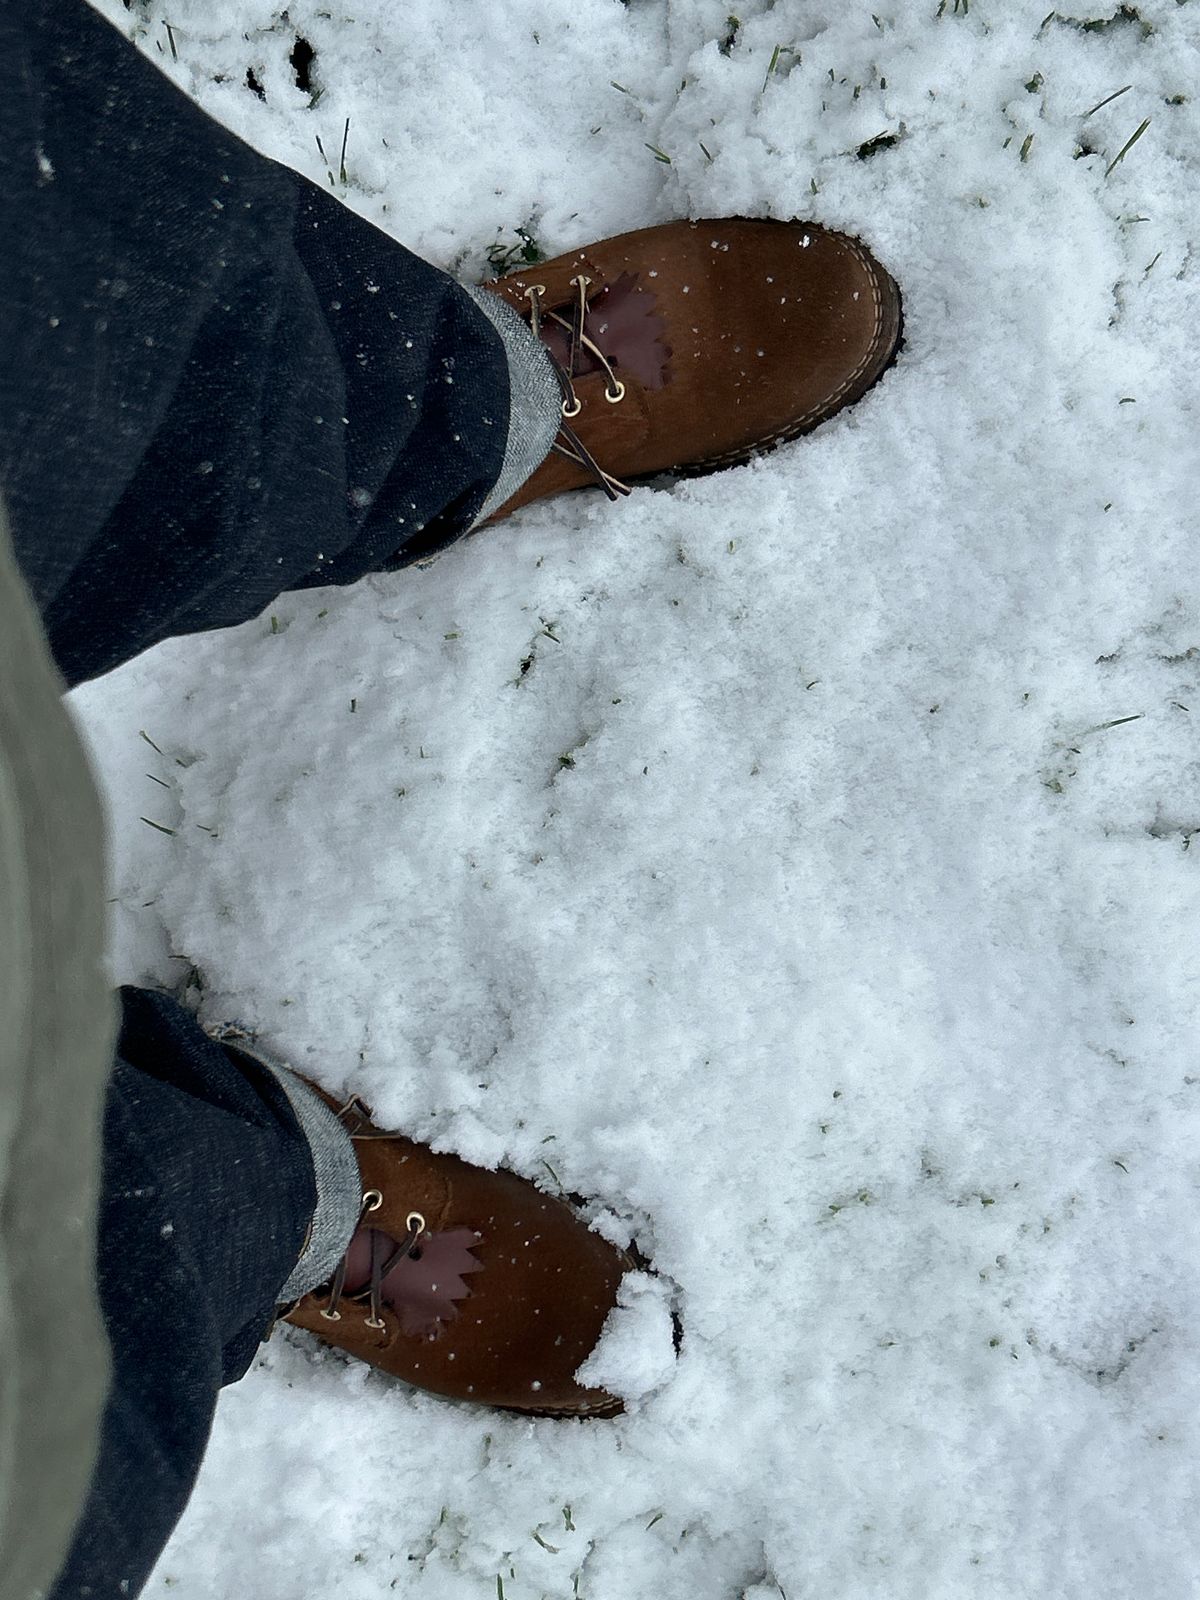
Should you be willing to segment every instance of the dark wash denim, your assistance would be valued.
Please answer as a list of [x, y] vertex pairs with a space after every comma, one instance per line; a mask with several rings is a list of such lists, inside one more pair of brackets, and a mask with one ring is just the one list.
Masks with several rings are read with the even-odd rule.
[[270, 1070], [226, 1051], [203, 1033], [192, 1016], [168, 995], [123, 988], [121, 1032], [106, 1104], [98, 1247], [98, 1288], [113, 1355], [113, 1373], [91, 1492], [65, 1566], [52, 1593], [55, 1600], [137, 1595], [188, 1500], [207, 1444], [219, 1388], [244, 1376], [275, 1312], [276, 1297], [301, 1252], [316, 1198], [310, 1149], [281, 1086]]
[[[508, 363], [495, 328], [452, 281], [295, 174], [259, 156], [204, 115], [80, 0], [0, 1], [0, 47], [7, 69], [0, 104], [0, 230], [6, 270], [0, 302], [0, 470], [18, 559], [68, 685], [100, 675], [169, 636], [244, 622], [287, 588], [348, 582], [431, 555], [469, 528], [502, 469], [509, 416]], [[115, 1365], [91, 1496], [53, 1600], [136, 1596], [188, 1499], [207, 1441], [219, 1387], [243, 1375], [300, 1251], [315, 1201], [311, 1152], [273, 1075], [222, 1049], [170, 997], [128, 988], [106, 1112], [97, 1279]]]
[[0, 49], [7, 67], [0, 105], [0, 228], [5, 274], [0, 303], [0, 467], [18, 560], [43, 616], [54, 657], [70, 685], [104, 672], [164, 638], [253, 618], [282, 590], [350, 581], [431, 555], [469, 528], [503, 467], [509, 416], [509, 368], [499, 334], [460, 286], [306, 180], [257, 154], [202, 113], [82, 0], [0, 0]]

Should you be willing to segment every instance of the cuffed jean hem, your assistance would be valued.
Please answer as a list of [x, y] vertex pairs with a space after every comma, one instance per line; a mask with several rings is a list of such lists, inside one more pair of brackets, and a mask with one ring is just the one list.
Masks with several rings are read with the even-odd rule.
[[505, 300], [475, 285], [461, 285], [495, 327], [503, 343], [510, 374], [510, 416], [506, 451], [500, 475], [467, 532], [479, 526], [517, 492], [547, 456], [561, 423], [561, 394], [547, 350], [520, 316]]
[[300, 1127], [310, 1147], [317, 1198], [312, 1220], [300, 1257], [277, 1297], [280, 1305], [289, 1305], [332, 1277], [351, 1240], [360, 1215], [362, 1196], [359, 1168], [349, 1133], [335, 1114], [295, 1072], [264, 1054], [259, 1046], [250, 1051], [239, 1045], [236, 1050], [253, 1058], [273, 1074], [287, 1096]]

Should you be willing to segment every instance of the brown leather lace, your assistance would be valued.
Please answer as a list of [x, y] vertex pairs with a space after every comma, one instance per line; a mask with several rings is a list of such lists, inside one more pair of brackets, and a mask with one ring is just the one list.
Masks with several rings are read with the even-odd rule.
[[[367, 1327], [382, 1330], [386, 1325], [382, 1317], [384, 1279], [404, 1257], [417, 1257], [420, 1252], [419, 1242], [426, 1227], [425, 1217], [418, 1211], [410, 1211], [406, 1218], [406, 1237], [399, 1244], [380, 1231], [369, 1228], [370, 1252], [370, 1272], [367, 1285], [352, 1293], [345, 1293], [349, 1245], [329, 1286], [330, 1304], [319, 1312], [323, 1319], [340, 1322], [342, 1314], [339, 1308], [343, 1300], [350, 1304], [361, 1305], [365, 1302], [369, 1313], [365, 1320]], [[349, 1116], [356, 1116], [360, 1129], [367, 1121], [366, 1108], [358, 1096], [352, 1096], [337, 1114], [353, 1137], [388, 1137], [380, 1133], [369, 1134], [357, 1133], [350, 1127]], [[378, 1188], [365, 1191], [352, 1238], [356, 1237], [366, 1218], [383, 1205], [383, 1194]], [[391, 1243], [394, 1247], [389, 1253], [387, 1245]]]
[[[381, 1314], [383, 1302], [382, 1286], [385, 1279], [402, 1258], [418, 1255], [420, 1238], [425, 1230], [425, 1218], [421, 1213], [413, 1211], [406, 1218], [406, 1238], [389, 1253], [384, 1254], [391, 1237], [375, 1229], [369, 1229], [370, 1251], [370, 1275], [366, 1287], [349, 1294], [344, 1291], [348, 1254], [344, 1255], [330, 1285], [330, 1305], [319, 1312], [328, 1321], [340, 1321], [342, 1313], [338, 1308], [344, 1298], [347, 1303], [360, 1304], [367, 1301], [369, 1313], [365, 1320], [368, 1327], [379, 1330], [386, 1326]], [[361, 1226], [366, 1216], [383, 1204], [383, 1196], [379, 1190], [368, 1190], [364, 1195], [355, 1234]]]
[[530, 303], [532, 332], [539, 338], [543, 320], [552, 320], [570, 332], [569, 360], [566, 368], [550, 348], [546, 347], [562, 393], [560, 435], [565, 443], [556, 438], [552, 449], [590, 472], [611, 501], [632, 492], [630, 487], [601, 467], [568, 422], [582, 412], [582, 403], [575, 390], [574, 381], [580, 353], [584, 348], [599, 362], [606, 375], [604, 398], [610, 404], [619, 404], [627, 391], [597, 343], [586, 334], [586, 322], [590, 310], [586, 292], [592, 280], [582, 273], [569, 281], [579, 291], [569, 319], [554, 311], [544, 311], [542, 302], [546, 294], [545, 285], [533, 284], [525, 289], [524, 296]]

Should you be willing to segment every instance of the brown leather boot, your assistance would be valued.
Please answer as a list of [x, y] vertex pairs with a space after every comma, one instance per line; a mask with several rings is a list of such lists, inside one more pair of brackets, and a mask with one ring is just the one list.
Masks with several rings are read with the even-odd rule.
[[537, 499], [594, 482], [614, 500], [635, 482], [666, 471], [695, 476], [737, 464], [811, 430], [865, 393], [893, 361], [901, 336], [901, 300], [895, 281], [858, 241], [811, 223], [728, 218], [695, 222], [678, 221], [630, 232], [483, 284], [523, 314], [554, 357], [562, 394], [563, 426], [550, 454], [519, 491], [488, 519], [488, 524]]
[[347, 1124], [359, 1164], [363, 1191], [362, 1213], [350, 1247], [331, 1283], [304, 1297], [287, 1311], [285, 1320], [316, 1333], [325, 1341], [420, 1388], [449, 1397], [540, 1415], [610, 1417], [624, 1409], [606, 1390], [578, 1386], [572, 1375], [595, 1347], [623, 1275], [635, 1262], [588, 1228], [572, 1208], [509, 1171], [483, 1169], [374, 1127], [357, 1098], [343, 1106], [310, 1084]]

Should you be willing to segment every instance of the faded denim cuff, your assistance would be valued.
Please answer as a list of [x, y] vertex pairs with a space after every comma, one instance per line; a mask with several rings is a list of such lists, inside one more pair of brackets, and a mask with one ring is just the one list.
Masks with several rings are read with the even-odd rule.
[[461, 286], [494, 325], [504, 346], [510, 372], [510, 410], [507, 446], [501, 473], [470, 528], [477, 527], [500, 508], [528, 479], [549, 453], [562, 419], [560, 390], [547, 350], [518, 313], [499, 296], [470, 284]]
[[308, 1086], [285, 1066], [257, 1055], [276, 1077], [287, 1095], [298, 1122], [311, 1148], [317, 1203], [302, 1254], [278, 1296], [279, 1305], [289, 1304], [331, 1279], [350, 1242], [360, 1214], [362, 1199], [360, 1174], [350, 1135], [329, 1107]]

